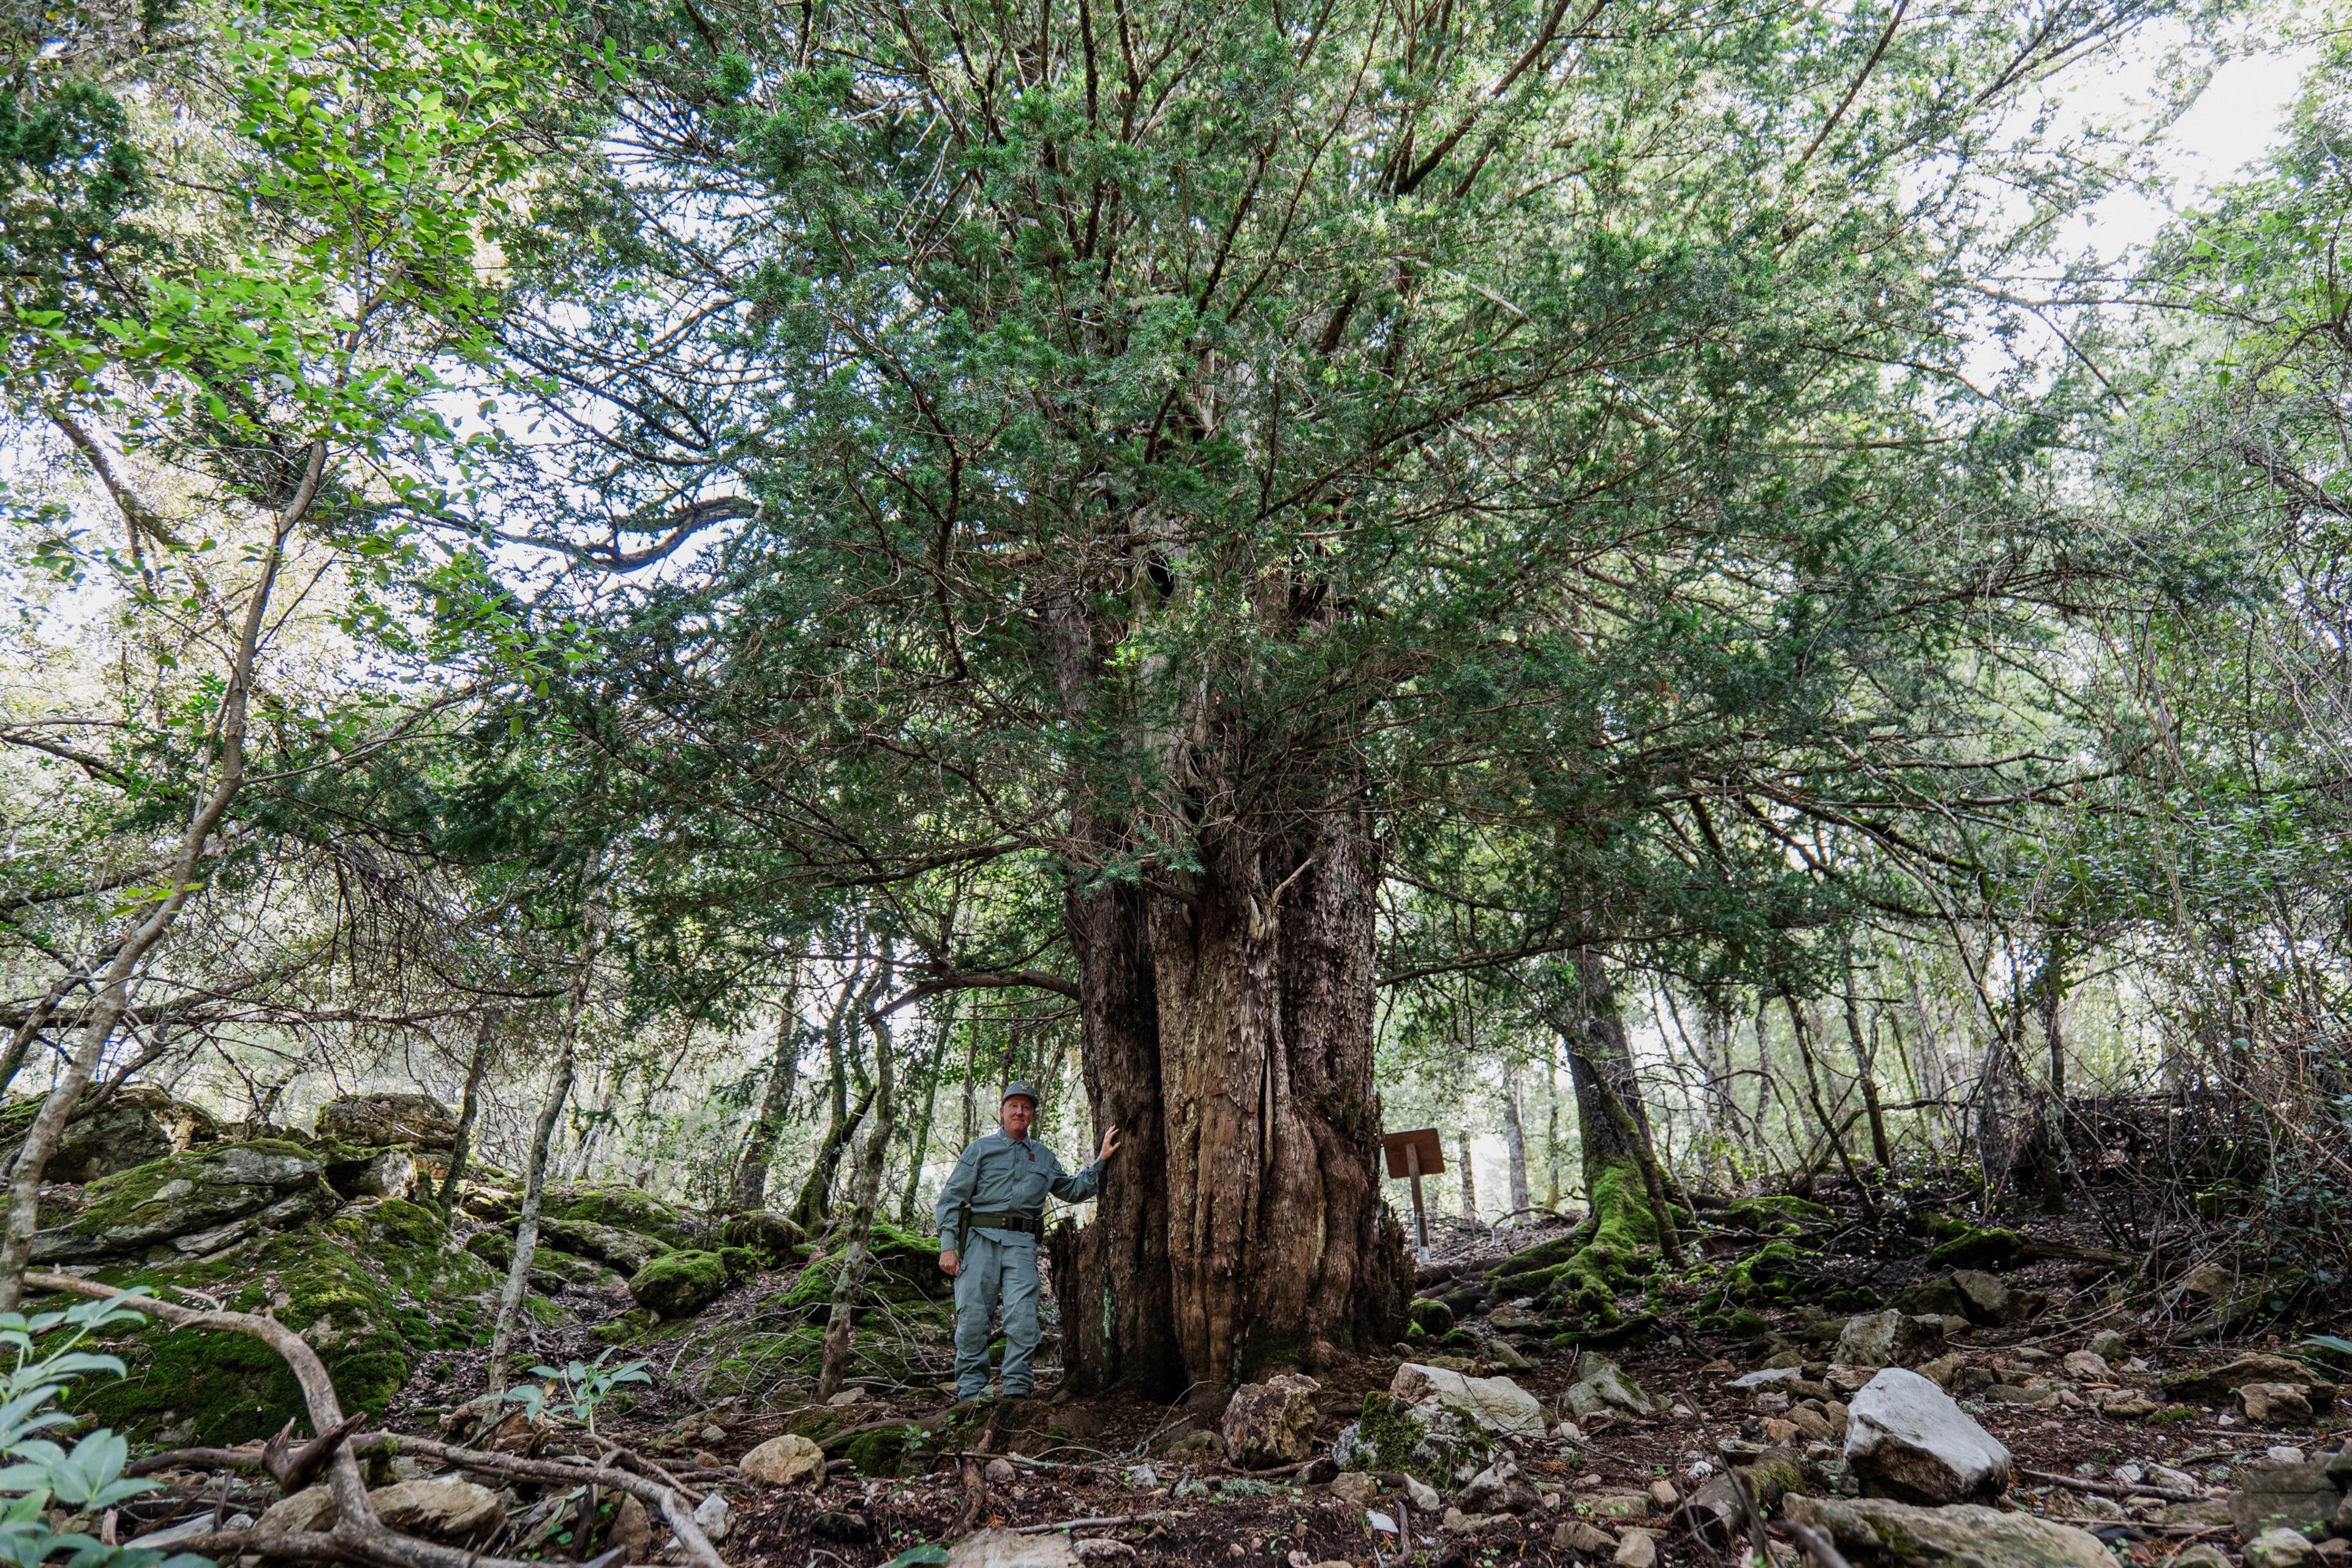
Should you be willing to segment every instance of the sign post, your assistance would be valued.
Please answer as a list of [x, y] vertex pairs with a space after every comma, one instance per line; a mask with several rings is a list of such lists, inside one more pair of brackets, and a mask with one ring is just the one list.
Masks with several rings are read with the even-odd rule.
[[1382, 1139], [1389, 1177], [1410, 1179], [1417, 1237], [1416, 1262], [1424, 1265], [1429, 1261], [1430, 1247], [1422, 1183], [1423, 1175], [1443, 1173], [1445, 1169], [1441, 1136], [1436, 1129], [1423, 1129], [1388, 1134]]

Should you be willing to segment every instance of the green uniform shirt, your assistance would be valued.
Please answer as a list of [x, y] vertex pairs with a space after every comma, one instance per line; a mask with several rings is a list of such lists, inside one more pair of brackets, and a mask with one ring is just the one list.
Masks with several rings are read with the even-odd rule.
[[967, 1206], [975, 1213], [1013, 1213], [1041, 1217], [1047, 1194], [1076, 1204], [1097, 1195], [1101, 1186], [1102, 1162], [1098, 1159], [1074, 1174], [1064, 1171], [1054, 1151], [1034, 1139], [1013, 1140], [999, 1130], [975, 1140], [961, 1154], [942, 1189], [936, 1210], [942, 1250], [961, 1250], [962, 1214]]

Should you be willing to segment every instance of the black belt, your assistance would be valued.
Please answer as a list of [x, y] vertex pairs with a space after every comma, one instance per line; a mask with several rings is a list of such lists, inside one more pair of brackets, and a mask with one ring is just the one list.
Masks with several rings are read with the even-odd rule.
[[971, 1226], [1013, 1231], [1042, 1237], [1042, 1218], [1036, 1215], [1013, 1213], [975, 1213], [968, 1215], [967, 1223]]

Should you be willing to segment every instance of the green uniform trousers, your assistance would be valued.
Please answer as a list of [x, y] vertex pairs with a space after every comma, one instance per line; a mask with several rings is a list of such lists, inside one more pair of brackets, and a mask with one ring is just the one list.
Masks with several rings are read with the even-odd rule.
[[1026, 1396], [1034, 1392], [1033, 1358], [1039, 1341], [1038, 1305], [1040, 1288], [1036, 1237], [1024, 1233], [972, 1226], [963, 1234], [954, 1292], [956, 1310], [955, 1342], [958, 1398], [973, 1399], [985, 1394], [989, 1378], [989, 1351], [992, 1313], [1001, 1306], [1006, 1343], [1001, 1375], [1002, 1392], [1008, 1396]]

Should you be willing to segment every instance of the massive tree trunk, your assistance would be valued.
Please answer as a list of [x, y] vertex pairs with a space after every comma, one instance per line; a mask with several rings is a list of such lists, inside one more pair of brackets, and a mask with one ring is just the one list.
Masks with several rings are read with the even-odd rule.
[[1364, 819], [1341, 811], [1289, 837], [1241, 832], [1202, 846], [1199, 867], [1165, 893], [1114, 888], [1073, 896], [1071, 916], [1082, 955], [1089, 1089], [1097, 1126], [1118, 1125], [1133, 1140], [1114, 1162], [1097, 1224], [1055, 1249], [1056, 1281], [1065, 1297], [1066, 1361], [1082, 1385], [1128, 1376], [1169, 1392], [1194, 1380], [1218, 1385], [1276, 1364], [1326, 1365], [1338, 1352], [1387, 1344], [1401, 1330], [1406, 1274], [1402, 1233], [1384, 1211], [1378, 1185], [1378, 1107], [1372, 1082], [1374, 850]]
[[1168, 1143], [1166, 1163], [1175, 1331], [1189, 1373], [1216, 1384], [1279, 1363], [1327, 1365], [1338, 1352], [1389, 1343], [1401, 1327], [1402, 1234], [1383, 1227], [1378, 1171], [1379, 1110], [1372, 1078], [1375, 846], [1362, 818], [1336, 811], [1313, 834], [1257, 837], [1237, 824], [1225, 841], [1202, 844], [1202, 868], [1183, 882], [1186, 898], [1157, 898], [1150, 910]]

